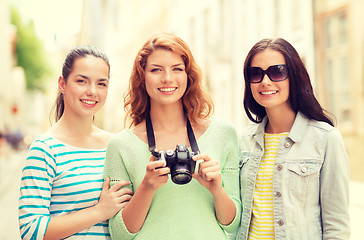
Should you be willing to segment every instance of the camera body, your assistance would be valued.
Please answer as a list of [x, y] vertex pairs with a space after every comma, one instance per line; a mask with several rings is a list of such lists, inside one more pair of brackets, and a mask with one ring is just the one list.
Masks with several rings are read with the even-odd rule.
[[192, 158], [197, 153], [190, 152], [185, 144], [177, 144], [176, 148], [175, 150], [159, 151], [160, 152], [153, 151], [153, 155], [157, 158], [157, 160], [165, 161], [165, 166], [170, 168], [170, 172], [172, 181], [177, 184], [186, 184], [191, 181], [193, 172], [194, 174], [196, 163]]

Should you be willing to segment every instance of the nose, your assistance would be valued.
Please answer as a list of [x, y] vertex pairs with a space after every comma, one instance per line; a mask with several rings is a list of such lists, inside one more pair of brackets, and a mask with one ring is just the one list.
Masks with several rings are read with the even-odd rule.
[[94, 84], [90, 84], [88, 85], [87, 94], [88, 96], [92, 96], [96, 95], [96, 86]]
[[162, 80], [163, 83], [166, 83], [171, 81], [171, 72], [168, 70], [164, 71], [164, 72]]
[[270, 85], [272, 82], [266, 73], [264, 73], [262, 81], [262, 84], [265, 84], [266, 86], [266, 84]]

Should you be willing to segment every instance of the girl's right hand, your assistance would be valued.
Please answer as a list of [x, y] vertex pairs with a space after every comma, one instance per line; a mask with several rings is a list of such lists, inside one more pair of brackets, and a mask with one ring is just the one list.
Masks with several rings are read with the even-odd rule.
[[112, 217], [122, 209], [123, 209], [130, 200], [132, 198], [133, 192], [131, 189], [124, 187], [132, 184], [128, 181], [124, 181], [122, 180], [117, 182], [110, 188], [110, 179], [111, 178], [107, 177], [104, 182], [103, 186], [98, 203], [94, 207], [99, 210], [103, 220], [106, 220]]
[[168, 182], [168, 174], [171, 170], [169, 168], [164, 166], [165, 162], [163, 161], [156, 161], [156, 160], [155, 156], [151, 156], [150, 161], [147, 166], [146, 169], [146, 173], [142, 183], [147, 189], [155, 191]]

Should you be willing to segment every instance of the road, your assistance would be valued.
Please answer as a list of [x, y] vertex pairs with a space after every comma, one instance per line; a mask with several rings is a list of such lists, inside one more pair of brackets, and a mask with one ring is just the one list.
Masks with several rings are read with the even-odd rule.
[[[20, 175], [25, 159], [26, 152], [18, 152], [16, 153], [12, 153], [8, 158], [0, 158], [0, 217], [1, 221], [0, 228], [0, 240], [16, 240], [21, 238], [18, 229], [18, 200], [20, 179]], [[363, 225], [362, 223], [364, 215], [364, 182], [354, 181], [350, 181], [350, 204], [349, 208], [351, 217], [351, 240], [363, 240]]]

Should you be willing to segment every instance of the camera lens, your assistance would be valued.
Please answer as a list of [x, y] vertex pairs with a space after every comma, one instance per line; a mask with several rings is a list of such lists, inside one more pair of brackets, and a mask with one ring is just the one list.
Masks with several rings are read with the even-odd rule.
[[191, 181], [192, 177], [190, 171], [184, 168], [179, 168], [174, 170], [171, 175], [172, 179], [173, 182], [177, 184], [185, 184]]

